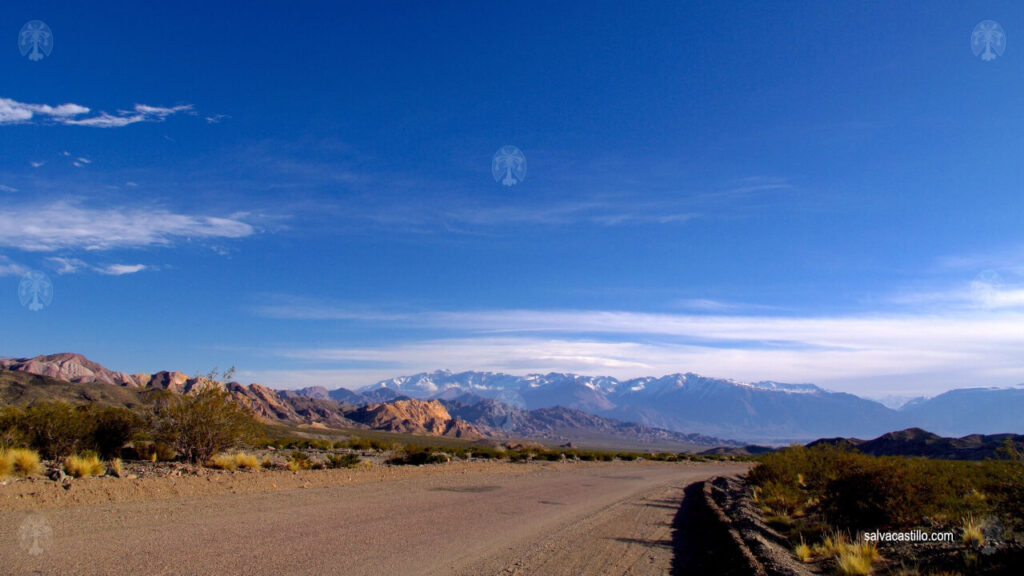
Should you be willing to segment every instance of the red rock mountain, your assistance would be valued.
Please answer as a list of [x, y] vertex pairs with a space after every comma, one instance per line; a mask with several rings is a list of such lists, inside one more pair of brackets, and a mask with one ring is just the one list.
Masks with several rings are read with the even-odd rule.
[[453, 418], [442, 403], [436, 400], [427, 401], [408, 399], [387, 403], [367, 405], [347, 414], [350, 419], [367, 425], [371, 428], [399, 432], [471, 439], [477, 439], [483, 437], [478, 429], [464, 421]]
[[[228, 391], [236, 401], [250, 409], [259, 419], [268, 422], [284, 422], [294, 424], [319, 424], [336, 427], [369, 428], [464, 438], [477, 438], [481, 436], [478, 430], [461, 420], [454, 419], [439, 402], [401, 401], [401, 406], [379, 404], [347, 413], [345, 408], [333, 400], [285, 393], [257, 384], [242, 385], [236, 382], [222, 383], [216, 381], [215, 385]], [[180, 372], [163, 371], [153, 374], [128, 374], [109, 370], [79, 354], [63, 353], [30, 358], [0, 359], [0, 369], [30, 373], [73, 383], [88, 383], [97, 382], [143, 390], [165, 390], [178, 394], [196, 393], [208, 384], [205, 379], [190, 377]]]

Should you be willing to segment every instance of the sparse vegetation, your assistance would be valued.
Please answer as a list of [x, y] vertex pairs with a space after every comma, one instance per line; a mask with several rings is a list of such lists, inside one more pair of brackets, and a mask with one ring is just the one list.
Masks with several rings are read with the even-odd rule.
[[88, 451], [81, 454], [68, 456], [65, 460], [64, 467], [65, 473], [75, 478], [81, 478], [91, 476], [101, 476], [106, 473], [106, 469], [96, 452]]
[[309, 455], [301, 451], [295, 450], [288, 455], [287, 462], [287, 468], [292, 471], [305, 470], [312, 469], [314, 466], [314, 462]]
[[[809, 556], [830, 559], [839, 573], [852, 575], [869, 574], [882, 558], [874, 542], [851, 543], [848, 534], [869, 530], [905, 530], [918, 528], [933, 531], [961, 529], [965, 560], [985, 544], [979, 518], [997, 518], [1008, 531], [1019, 532], [1024, 526], [1024, 468], [1019, 461], [1009, 458], [981, 462], [932, 460], [900, 457], [873, 457], [848, 449], [822, 445], [811, 448], [796, 446], [763, 456], [748, 477], [753, 502], [760, 507], [765, 519], [800, 545], [793, 547], [798, 559], [805, 562]], [[804, 538], [817, 543], [805, 549]]]
[[110, 461], [108, 469], [108, 473], [118, 478], [123, 478], [124, 474], [123, 461], [119, 458], [115, 458]]

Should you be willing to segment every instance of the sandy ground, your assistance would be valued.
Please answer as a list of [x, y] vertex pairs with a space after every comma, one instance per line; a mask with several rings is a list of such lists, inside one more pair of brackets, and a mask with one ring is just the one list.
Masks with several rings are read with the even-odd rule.
[[0, 486], [0, 574], [91, 575], [281, 575], [546, 574], [673, 574], [673, 527], [686, 485], [718, 475], [744, 472], [748, 465], [712, 463], [460, 463], [436, 466], [299, 472], [250, 472], [212, 476], [126, 480], [109, 478], [77, 481], [69, 491], [42, 480]]

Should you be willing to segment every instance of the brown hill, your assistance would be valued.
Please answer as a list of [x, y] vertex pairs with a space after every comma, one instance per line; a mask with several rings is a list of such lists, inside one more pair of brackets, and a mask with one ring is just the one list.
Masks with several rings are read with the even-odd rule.
[[453, 418], [442, 404], [437, 400], [427, 401], [409, 399], [383, 404], [372, 404], [357, 409], [347, 414], [348, 418], [376, 429], [392, 431], [470, 439], [482, 438], [480, 431], [465, 421]]
[[98, 382], [121, 386], [138, 387], [138, 383], [133, 377], [121, 372], [111, 371], [79, 354], [67, 353], [62, 353], [31, 358], [9, 359], [0, 359], [0, 369], [34, 374], [72, 383], [87, 383]]
[[402, 401], [391, 404], [377, 404], [355, 409], [326, 398], [280, 392], [259, 384], [242, 385], [236, 382], [208, 382], [205, 378], [190, 377], [180, 372], [163, 371], [158, 373], [129, 375], [109, 370], [79, 354], [63, 353], [32, 358], [0, 359], [0, 404], [26, 405], [36, 400], [63, 400], [75, 403], [96, 402], [113, 405], [137, 406], [145, 403], [146, 391], [163, 390], [178, 394], [194, 394], [210, 384], [225, 389], [235, 400], [249, 409], [261, 420], [268, 423], [319, 424], [332, 427], [367, 428], [472, 439], [481, 438], [480, 431], [463, 421], [453, 418], [439, 402]]

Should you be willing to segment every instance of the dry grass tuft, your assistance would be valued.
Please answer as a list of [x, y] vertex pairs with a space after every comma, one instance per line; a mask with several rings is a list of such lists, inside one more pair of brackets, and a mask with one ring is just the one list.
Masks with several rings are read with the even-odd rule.
[[123, 461], [119, 458], [115, 458], [110, 461], [109, 473], [114, 476], [120, 478], [124, 476], [123, 467]]
[[6, 450], [0, 450], [0, 478], [4, 478], [10, 475], [13, 469], [13, 459], [11, 458]]
[[36, 451], [24, 448], [9, 449], [5, 454], [4, 459], [9, 459], [11, 464], [11, 468], [14, 473], [21, 476], [29, 476], [39, 474], [42, 469], [40, 462], [40, 456]]
[[865, 576], [871, 574], [873, 564], [881, 560], [876, 544], [865, 542], [854, 544], [843, 542], [837, 545], [838, 554], [836, 558], [838, 573], [844, 576]]
[[802, 540], [801, 543], [796, 546], [794, 550], [796, 556], [799, 561], [803, 563], [806, 563], [810, 561], [812, 557], [812, 552], [810, 547], [805, 543]]
[[91, 476], [100, 476], [106, 474], [106, 469], [96, 453], [86, 453], [79, 455], [72, 455], [65, 460], [64, 469], [67, 474], [75, 478], [79, 478]]
[[226, 470], [233, 471], [237, 469], [259, 469], [261, 465], [260, 461], [253, 455], [241, 452], [230, 454], [220, 454], [213, 457], [209, 463], [210, 467]]
[[976, 520], [973, 516], [969, 515], [963, 519], [962, 526], [962, 538], [965, 545], [976, 549], [981, 548], [984, 543], [984, 537], [980, 522]]

